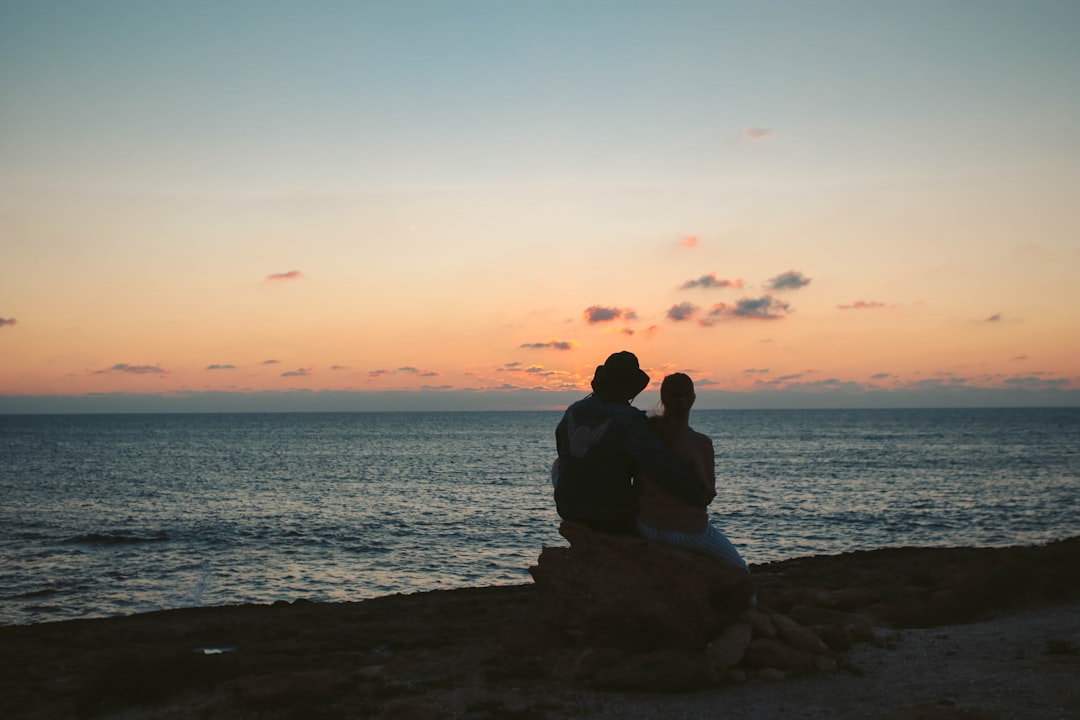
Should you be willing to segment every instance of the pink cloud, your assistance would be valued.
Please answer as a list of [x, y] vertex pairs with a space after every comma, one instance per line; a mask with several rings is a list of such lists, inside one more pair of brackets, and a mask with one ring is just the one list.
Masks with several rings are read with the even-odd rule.
[[158, 366], [134, 365], [129, 365], [125, 363], [117, 363], [110, 367], [102, 370], [95, 371], [94, 374], [113, 374], [113, 373], [138, 375], [149, 374], [163, 374], [167, 371]]
[[866, 301], [858, 300], [853, 303], [844, 305], [838, 305], [837, 308], [843, 310], [851, 310], [876, 309], [885, 307], [885, 304], [877, 301]]
[[586, 308], [583, 314], [587, 322], [591, 324], [609, 322], [620, 318], [628, 321], [637, 319], [637, 313], [631, 309], [597, 306], [591, 306]]
[[271, 281], [294, 280], [301, 278], [303, 275], [299, 270], [292, 270], [281, 273], [274, 273], [267, 276], [266, 280]]
[[738, 279], [734, 280], [717, 278], [715, 273], [709, 273], [698, 278], [689, 280], [682, 284], [678, 289], [690, 289], [699, 287], [704, 288], [734, 288], [738, 289], [743, 287], [743, 279]]
[[669, 319], [676, 322], [681, 322], [690, 319], [698, 310], [697, 306], [687, 302], [684, 302], [670, 307], [666, 314]]
[[711, 326], [722, 320], [774, 320], [781, 319], [785, 313], [791, 313], [790, 305], [771, 296], [767, 295], [759, 298], [740, 298], [735, 304], [719, 303], [712, 307], [705, 318], [700, 319], [699, 323], [706, 326]]
[[691, 249], [696, 248], [699, 244], [699, 239], [695, 236], [688, 235], [682, 237], [680, 241], [680, 245], [682, 248]]
[[0, 317], [0, 327], [9, 326], [13, 326], [17, 324], [17, 320], [14, 318], [4, 318]]
[[757, 126], [753, 126], [744, 130], [743, 135], [744, 138], [751, 141], [757, 141], [770, 140], [775, 138], [775, 133], [769, 129]]

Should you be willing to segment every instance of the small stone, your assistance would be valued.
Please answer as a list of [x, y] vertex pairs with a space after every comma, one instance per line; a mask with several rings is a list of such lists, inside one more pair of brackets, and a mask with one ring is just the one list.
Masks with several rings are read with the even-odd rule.
[[726, 674], [728, 681], [737, 684], [743, 684], [747, 682], [748, 676], [745, 671], [737, 668], [730, 668]]
[[719, 637], [707, 646], [706, 652], [715, 670], [725, 670], [739, 664], [745, 655], [753, 636], [753, 630], [750, 625], [744, 622], [739, 622], [727, 627]]
[[750, 624], [753, 629], [755, 637], [764, 637], [771, 638], [776, 637], [777, 631], [768, 615], [760, 611], [751, 608], [743, 612], [741, 616], [741, 620], [746, 623]]
[[772, 620], [781, 638], [793, 647], [813, 654], [828, 653], [829, 648], [815, 633], [786, 616], [776, 615]]
[[747, 655], [752, 666], [758, 669], [770, 668], [783, 670], [792, 674], [803, 674], [813, 672], [815, 668], [813, 659], [814, 655], [808, 652], [791, 647], [778, 639], [768, 638], [758, 638], [751, 642]]
[[814, 625], [809, 627], [832, 651], [841, 651], [849, 649], [852, 645], [854, 641], [851, 633], [849, 629], [841, 625]]
[[865, 634], [871, 633], [873, 628], [871, 620], [864, 616], [854, 613], [824, 608], [801, 605], [796, 605], [791, 608], [790, 617], [797, 622], [805, 626], [822, 625], [839, 625], [852, 630], [856, 629]]

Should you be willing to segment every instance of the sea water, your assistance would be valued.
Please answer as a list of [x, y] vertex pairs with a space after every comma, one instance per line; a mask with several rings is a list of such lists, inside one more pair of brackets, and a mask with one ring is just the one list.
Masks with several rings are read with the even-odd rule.
[[[0, 416], [0, 625], [105, 616], [169, 608], [284, 600], [347, 601], [400, 592], [529, 582], [528, 570], [544, 546], [562, 545], [548, 473], [554, 456], [555, 412], [433, 413], [86, 415]], [[997, 546], [1041, 543], [1080, 534], [1080, 408], [1025, 409], [694, 411], [692, 424], [715, 440], [719, 493], [711, 508], [712, 519], [754, 564], [800, 556], [896, 546]]]

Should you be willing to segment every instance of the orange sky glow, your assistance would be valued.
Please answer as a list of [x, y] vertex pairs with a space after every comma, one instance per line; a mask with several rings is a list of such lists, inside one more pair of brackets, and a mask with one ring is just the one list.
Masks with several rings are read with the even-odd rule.
[[[0, 412], [79, 409], [88, 397], [164, 399], [227, 398], [213, 409], [269, 393], [271, 409], [321, 409], [392, 409], [555, 408], [587, 392], [593, 369], [615, 350], [633, 350], [657, 385], [665, 373], [684, 370], [696, 378], [702, 407], [1080, 404], [1080, 210], [1074, 191], [1080, 184], [1080, 49], [1066, 28], [1080, 25], [1080, 10], [1059, 4], [996, 10], [978, 18], [927, 5], [808, 15], [800, 2], [773, 16], [723, 3], [627, 8], [614, 18], [607, 4], [521, 7], [481, 3], [422, 4], [424, 22], [395, 4], [359, 4], [330, 18], [243, 2], [220, 10], [212, 26], [182, 4], [143, 6], [117, 30], [122, 2], [51, 15], [31, 4], [3, 6], [0, 43]], [[1022, 48], [1007, 63], [999, 48]]]

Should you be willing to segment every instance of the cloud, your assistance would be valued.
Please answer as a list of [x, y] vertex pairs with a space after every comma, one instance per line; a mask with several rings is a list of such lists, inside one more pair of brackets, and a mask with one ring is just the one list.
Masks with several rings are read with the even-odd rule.
[[1002, 321], [1003, 317], [1001, 313], [996, 313], [986, 318], [985, 318], [983, 322], [990, 323], [997, 323]]
[[281, 373], [281, 377], [305, 377], [311, 375], [311, 368], [301, 368], [292, 371], [288, 371]]
[[94, 374], [109, 374], [114, 373], [140, 375], [147, 374], [163, 374], [167, 371], [158, 366], [134, 365], [130, 365], [123, 363], [119, 363], [105, 369], [96, 371]]
[[291, 270], [290, 271], [279, 273], [274, 273], [267, 276], [265, 280], [272, 281], [284, 281], [300, 279], [303, 275], [299, 270]]
[[9, 326], [13, 326], [17, 324], [17, 320], [14, 318], [6, 318], [0, 317], [0, 327]]
[[688, 302], [684, 302], [670, 307], [666, 314], [669, 319], [676, 322], [681, 322], [689, 319], [698, 311], [698, 307]]
[[811, 278], [806, 277], [800, 272], [792, 270], [781, 274], [769, 280], [767, 285], [767, 289], [776, 291], [797, 290], [811, 283]]
[[331, 371], [336, 371], [347, 370], [348, 368], [347, 366], [339, 365], [334, 364], [336, 365], [329, 366]]
[[884, 372], [880, 373], [877, 373], [871, 376], [873, 380], [881, 380], [888, 379], [895, 376], [891, 373]]
[[261, 364], [265, 365], [269, 365], [280, 364], [280, 361], [275, 359], [270, 359], [266, 360], [264, 360]]
[[575, 345], [572, 341], [565, 341], [552, 339], [545, 342], [522, 343], [519, 347], [525, 349], [554, 349], [562, 351], [572, 350]]
[[699, 244], [699, 239], [695, 236], [686, 235], [682, 237], [680, 241], [680, 246], [687, 249], [691, 249], [696, 248]]
[[768, 320], [782, 319], [784, 313], [791, 313], [790, 305], [771, 296], [767, 295], [759, 298], [741, 298], [733, 305], [725, 303], [719, 303], [713, 306], [709, 311], [706, 317], [698, 321], [705, 326], [710, 326], [721, 320], [729, 319]]
[[431, 385], [422, 385], [420, 390], [429, 391], [448, 391], [453, 389], [453, 385], [444, 384], [442, 385], [433, 386]]
[[379, 369], [368, 372], [368, 376], [371, 378], [377, 378], [382, 376], [388, 374], [388, 371], [384, 369]]
[[743, 279], [730, 280], [728, 279], [718, 279], [714, 273], [709, 273], [698, 278], [689, 280], [682, 284], [678, 289], [705, 288], [743, 288]]
[[609, 322], [620, 318], [627, 321], [637, 320], [637, 315], [634, 310], [611, 307], [595, 306], [591, 306], [585, 309], [584, 314], [586, 321], [591, 324]]
[[209, 371], [222, 370], [228, 370], [235, 369], [235, 366], [231, 364], [210, 364], [205, 369]]
[[743, 371], [744, 373], [749, 374], [762, 374], [770, 372], [770, 368], [748, 368]]
[[769, 129], [757, 126], [753, 126], [743, 131], [743, 137], [748, 140], [753, 141], [760, 141], [775, 139], [775, 133]]
[[408, 373], [412, 374], [413, 373], [417, 373], [420, 371], [416, 368], [411, 366], [404, 366], [397, 369], [398, 372]]
[[853, 310], [876, 309], [885, 307], [885, 304], [877, 301], [865, 301], [859, 300], [850, 304], [838, 305], [837, 308], [843, 310]]

